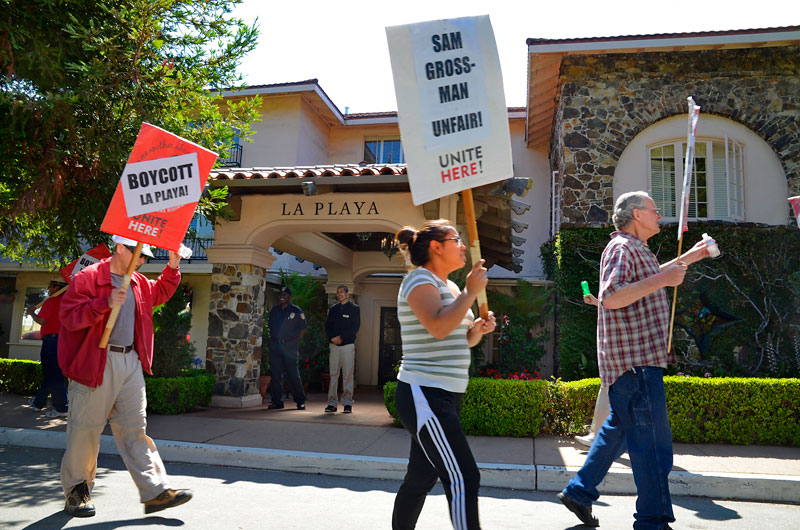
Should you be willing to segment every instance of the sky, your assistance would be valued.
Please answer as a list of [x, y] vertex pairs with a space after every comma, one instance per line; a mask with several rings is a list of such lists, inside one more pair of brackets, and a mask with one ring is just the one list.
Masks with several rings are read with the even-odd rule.
[[501, 64], [507, 106], [522, 107], [526, 105], [527, 63], [527, 38], [555, 39], [778, 27], [800, 24], [800, 11], [795, 0], [763, 0], [753, 3], [741, 3], [734, 0], [677, 1], [583, 0], [554, 1], [510, 0], [402, 0], [395, 2], [352, 0], [335, 1], [305, 0], [246, 0], [233, 14], [251, 22], [257, 19], [260, 32], [258, 47], [243, 60], [239, 70], [248, 85], [283, 83], [315, 78], [340, 111], [352, 113], [394, 111], [396, 104], [385, 27], [438, 19], [489, 14], [493, 28]]

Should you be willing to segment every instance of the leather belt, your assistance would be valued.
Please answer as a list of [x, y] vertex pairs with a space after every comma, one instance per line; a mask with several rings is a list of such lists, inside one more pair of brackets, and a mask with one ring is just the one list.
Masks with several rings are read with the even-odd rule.
[[122, 353], [124, 354], [129, 352], [133, 349], [133, 345], [127, 346], [108, 345], [108, 351], [110, 351], [118, 353]]

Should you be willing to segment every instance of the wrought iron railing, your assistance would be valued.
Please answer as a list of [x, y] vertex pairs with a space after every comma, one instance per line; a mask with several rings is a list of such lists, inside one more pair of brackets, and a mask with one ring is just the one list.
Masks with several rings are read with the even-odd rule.
[[[192, 256], [185, 262], [204, 261], [208, 261], [206, 249], [214, 244], [214, 237], [210, 238], [193, 238], [184, 240], [183, 244], [192, 249]], [[168, 260], [168, 251], [160, 248], [153, 248], [154, 260]]]
[[220, 165], [224, 167], [241, 167], [242, 157], [242, 145], [236, 145], [232, 146], [228, 153], [228, 157], [224, 159], [220, 160]]

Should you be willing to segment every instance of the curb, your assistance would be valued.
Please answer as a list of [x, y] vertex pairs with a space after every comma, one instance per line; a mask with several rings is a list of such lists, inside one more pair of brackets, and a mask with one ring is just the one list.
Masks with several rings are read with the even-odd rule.
[[[339, 476], [402, 480], [406, 471], [407, 459], [381, 457], [240, 447], [154, 439], [163, 461]], [[740, 500], [800, 503], [800, 477], [790, 476], [674, 471], [668, 476], [672, 495], [694, 496]], [[482, 486], [549, 492], [561, 491], [580, 468], [576, 467], [487, 463], [478, 463]], [[66, 433], [14, 428], [0, 427], [0, 446], [17, 446], [34, 448], [64, 450], [66, 445]], [[636, 493], [632, 472], [625, 469], [611, 469], [598, 489], [605, 493], [632, 495]], [[101, 435], [100, 453], [115, 455], [119, 454], [112, 436]]]

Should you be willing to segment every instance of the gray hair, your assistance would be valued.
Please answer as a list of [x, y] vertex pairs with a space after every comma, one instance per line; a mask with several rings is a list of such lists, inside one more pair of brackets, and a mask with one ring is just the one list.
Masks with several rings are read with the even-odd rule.
[[614, 225], [617, 230], [621, 230], [627, 227], [633, 220], [633, 209], [643, 209], [645, 200], [650, 198], [646, 192], [642, 191], [635, 191], [622, 194], [617, 200], [615, 204], [612, 219]]

